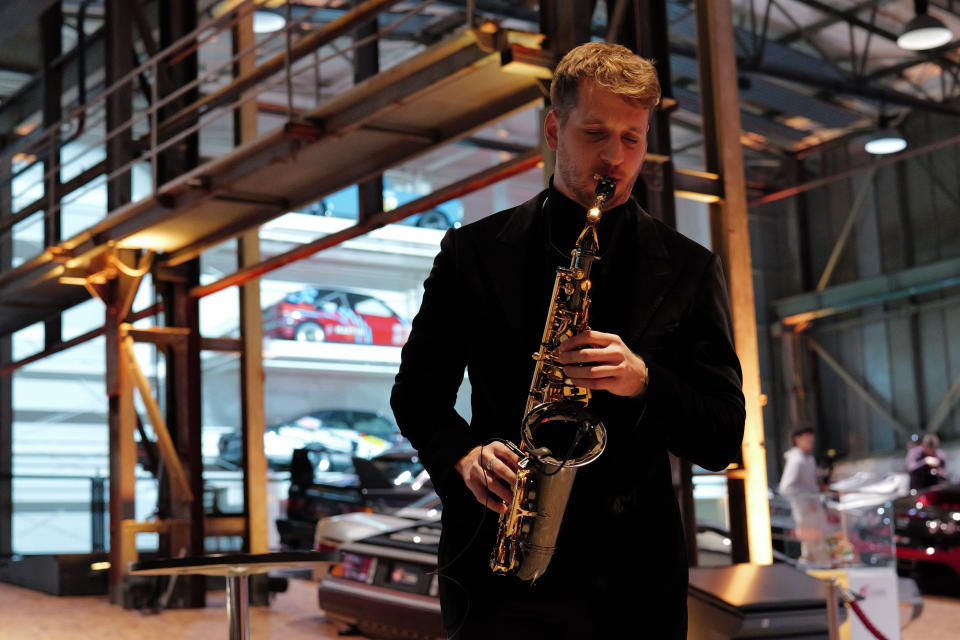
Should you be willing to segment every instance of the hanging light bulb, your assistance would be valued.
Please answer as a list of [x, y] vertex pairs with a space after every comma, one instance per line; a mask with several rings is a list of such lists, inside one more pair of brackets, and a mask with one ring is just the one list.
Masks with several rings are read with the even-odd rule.
[[891, 118], [881, 112], [878, 122], [878, 127], [861, 138], [866, 152], [875, 155], [885, 155], [899, 152], [907, 147], [907, 141], [897, 128], [893, 127], [890, 123]]
[[928, 0], [915, 0], [915, 17], [906, 26], [897, 40], [897, 44], [900, 48], [908, 50], [926, 50], [936, 48], [948, 43], [953, 40], [953, 34], [942, 21], [927, 14]]
[[886, 128], [875, 131], [870, 138], [864, 145], [864, 149], [869, 153], [875, 155], [885, 155], [899, 152], [907, 147], [907, 141], [898, 131], [892, 128]]
[[285, 27], [286, 21], [284, 17], [271, 11], [259, 10], [253, 12], [253, 32], [258, 34], [275, 32]]

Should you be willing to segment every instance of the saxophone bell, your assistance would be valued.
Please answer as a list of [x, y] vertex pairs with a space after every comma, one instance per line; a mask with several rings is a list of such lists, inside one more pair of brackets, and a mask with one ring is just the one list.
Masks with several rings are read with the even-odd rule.
[[536, 407], [525, 416], [522, 427], [522, 439], [524, 447], [537, 464], [547, 469], [547, 473], [565, 468], [574, 468], [584, 466], [594, 461], [605, 449], [607, 437], [603, 424], [579, 402], [571, 401], [546, 402]]

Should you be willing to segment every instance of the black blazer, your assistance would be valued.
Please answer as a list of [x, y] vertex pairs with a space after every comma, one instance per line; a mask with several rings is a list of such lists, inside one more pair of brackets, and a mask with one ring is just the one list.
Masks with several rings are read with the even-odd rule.
[[[720, 262], [714, 254], [647, 215], [633, 200], [605, 214], [623, 216], [607, 253], [601, 245], [605, 273], [592, 291], [591, 328], [620, 335], [629, 348], [646, 359], [650, 384], [642, 398], [625, 398], [595, 391], [588, 407], [605, 421], [609, 447], [598, 460], [578, 471], [552, 563], [535, 587], [490, 574], [486, 564], [495, 540], [497, 517], [477, 503], [452, 465], [472, 448], [496, 436], [518, 442], [521, 421], [549, 300], [543, 276], [543, 228], [545, 192], [523, 204], [446, 233], [425, 286], [424, 298], [402, 357], [391, 400], [399, 426], [417, 450], [444, 502], [441, 574], [453, 577], [464, 589], [440, 586], [446, 624], [454, 626], [465, 612], [464, 592], [473, 612], [486, 602], [528, 600], [557, 604], [558, 610], [583, 616], [636, 614], [648, 608], [665, 625], [659, 637], [681, 637], [685, 627], [686, 563], [679, 511], [674, 497], [667, 450], [707, 469], [721, 470], [739, 454], [745, 417], [740, 366], [733, 345], [729, 306]], [[465, 368], [472, 387], [472, 421], [468, 424], [453, 408]], [[571, 604], [571, 594], [585, 590], [590, 604]], [[642, 577], [653, 571], [657, 580]]]

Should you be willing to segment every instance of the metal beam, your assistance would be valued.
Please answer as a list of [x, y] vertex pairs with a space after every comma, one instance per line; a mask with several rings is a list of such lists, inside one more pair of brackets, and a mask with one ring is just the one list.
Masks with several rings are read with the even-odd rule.
[[808, 37], [812, 33], [819, 31], [825, 28], [846, 20], [846, 16], [856, 16], [861, 10], [882, 4], [887, 4], [891, 0], [866, 0], [851, 7], [835, 13], [830, 14], [829, 17], [823, 19], [795, 31], [776, 38], [776, 42], [782, 44], [789, 44], [803, 38]]
[[[724, 187], [724, 200], [711, 206], [712, 247], [723, 259], [732, 307], [734, 339], [742, 370], [746, 412], [746, 421], [742, 449], [742, 459], [745, 475], [743, 479], [728, 478], [728, 489], [731, 495], [731, 533], [734, 544], [734, 562], [750, 561], [755, 564], [771, 564], [772, 559], [766, 466], [757, 334], [742, 145], [731, 0], [696, 0], [697, 46], [700, 73], [706, 170], [720, 174]], [[746, 527], [748, 557], [744, 558], [743, 540], [734, 536], [737, 527], [741, 528]], [[734, 505], [740, 505], [746, 513], [734, 513]]]
[[448, 200], [462, 196], [533, 168], [542, 160], [539, 151], [532, 151], [526, 154], [513, 158], [479, 173], [442, 188], [390, 211], [374, 214], [365, 221], [268, 259], [255, 265], [251, 265], [215, 282], [193, 288], [190, 292], [191, 297], [198, 299], [229, 287], [242, 284], [283, 266], [310, 256], [319, 251], [336, 245], [385, 225], [399, 221], [413, 214], [427, 210]]
[[162, 122], [159, 127], [159, 132], [164, 135], [176, 130], [189, 120], [222, 105], [227, 104], [255, 85], [284, 69], [285, 65], [292, 65], [297, 61], [378, 14], [400, 0], [366, 0], [363, 4], [348, 11], [340, 18], [302, 39], [287, 52], [281, 52], [258, 65], [256, 69], [238, 78], [228, 85], [212, 93], [185, 107]]
[[[12, 554], [12, 441], [13, 411], [13, 377], [0, 375], [0, 556]], [[0, 234], [0, 272], [6, 271], [12, 265], [13, 249], [13, 241], [12, 234]], [[0, 185], [0, 223], [11, 215], [12, 203], [12, 187], [8, 182]], [[12, 361], [12, 336], [8, 335], [0, 337], [0, 370], [6, 368]], [[11, 168], [11, 161], [3, 157], [0, 161], [0, 174], [8, 174]]]
[[[370, 215], [383, 210], [383, 177], [381, 173], [365, 181], [358, 184], [358, 220], [363, 221]], [[354, 66], [354, 84], [358, 84], [380, 72], [379, 55], [380, 57], [378, 39], [373, 39], [366, 43], [356, 47], [353, 60]], [[355, 30], [353, 36], [355, 42], [361, 41], [378, 33], [378, 21], [376, 17], [371, 20], [361, 24]], [[362, 0], [354, 0], [354, 6], [359, 5]]]
[[899, 163], [908, 159], [944, 148], [960, 144], [960, 134], [941, 139], [919, 147], [910, 148], [909, 150], [887, 156], [864, 165], [802, 183], [756, 198], [748, 203], [751, 207], [773, 202], [849, 178], [865, 171]]
[[[878, 26], [874, 23], [862, 19], [819, 0], [794, 0], [829, 15], [838, 18], [851, 25], [865, 30], [869, 33], [880, 36], [892, 42], [896, 42], [900, 34], [888, 30]], [[936, 62], [942, 66], [955, 67], [958, 63], [947, 56], [934, 52], [926, 53], [928, 59]]]
[[[625, 43], [643, 56], [654, 61], [660, 82], [662, 97], [673, 99], [669, 47], [669, 37], [666, 0], [635, 0], [632, 4], [629, 21], [631, 38]], [[662, 179], [657, 190], [647, 194], [646, 204], [651, 214], [672, 228], [676, 228], [676, 218], [674, 188], [674, 169], [670, 128], [671, 111], [659, 107], [650, 114], [650, 131], [648, 135], [648, 153], [663, 155], [666, 159], [662, 166]], [[625, 0], [617, 5], [624, 8], [627, 4]], [[695, 553], [695, 544], [690, 551]]]
[[[16, 126], [41, 108], [41, 74], [38, 73], [15, 93], [0, 103], [0, 136], [10, 136]], [[105, 26], [86, 37], [82, 50], [85, 54], [88, 69], [101, 69], [105, 63], [105, 44], [104, 40]], [[62, 55], [55, 61], [55, 65], [62, 70], [63, 89], [67, 91], [76, 86], [78, 79], [78, 55], [81, 50], [79, 44], [70, 51]], [[4, 153], [8, 151], [5, 144]]]
[[818, 292], [825, 289], [831, 278], [840, 256], [845, 247], [853, 227], [863, 208], [863, 204], [872, 187], [872, 179], [876, 172], [875, 168], [868, 171], [856, 193], [854, 202], [838, 237], [816, 288]]
[[[133, 49], [131, 29], [133, 22], [131, 8], [126, 0], [106, 0], [106, 85], [111, 85], [127, 75], [132, 69], [131, 53]], [[106, 98], [106, 131], [114, 131], [132, 117], [132, 88], [128, 82]], [[131, 130], [127, 129], [117, 134], [106, 143], [106, 170], [108, 175], [127, 164], [134, 157]], [[107, 182], [107, 212], [113, 211], [130, 202], [132, 193], [131, 174], [128, 169]]]
[[0, 25], [4, 25], [0, 32], [0, 46], [27, 25], [39, 19], [41, 15], [54, 5], [58, 4], [61, 0], [7, 0], [0, 9]]
[[960, 285], [960, 257], [906, 269], [900, 271], [827, 288], [821, 291], [810, 292], [774, 301], [773, 306], [776, 316], [784, 325], [802, 328], [815, 320], [873, 305]]
[[953, 409], [960, 400], [960, 376], [956, 377], [951, 386], [927, 423], [924, 429], [924, 433], [937, 433], [942, 428]]
[[868, 390], [835, 359], [814, 339], [808, 338], [807, 343], [813, 352], [832, 370], [859, 396], [882, 417], [886, 420], [905, 437], [909, 438], [914, 429], [904, 423], [895, 416], [883, 400], [878, 398]]
[[[62, 38], [63, 16], [59, 4], [52, 7], [42, 14], [40, 23], [41, 45], [41, 82], [43, 98], [42, 115], [42, 128], [48, 132], [48, 146], [46, 158], [41, 164], [44, 174], [49, 176], [43, 183], [45, 207], [42, 242], [45, 247], [57, 245], [61, 240], [62, 220], [60, 205], [61, 190], [60, 175], [60, 152], [61, 142], [59, 132], [51, 128], [62, 118], [62, 68], [53, 66], [53, 61], [61, 56], [62, 50]], [[56, 314], [44, 321], [44, 344], [49, 346], [61, 342], [62, 320], [60, 314]]]

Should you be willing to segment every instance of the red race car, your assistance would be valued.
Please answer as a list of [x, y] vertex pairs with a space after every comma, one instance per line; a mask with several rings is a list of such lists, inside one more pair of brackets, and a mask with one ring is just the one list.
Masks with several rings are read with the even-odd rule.
[[264, 337], [304, 341], [324, 341], [345, 343], [402, 346], [410, 333], [410, 323], [401, 317], [382, 301], [368, 295], [338, 290], [310, 288], [289, 294], [280, 301], [266, 308], [263, 314]]

